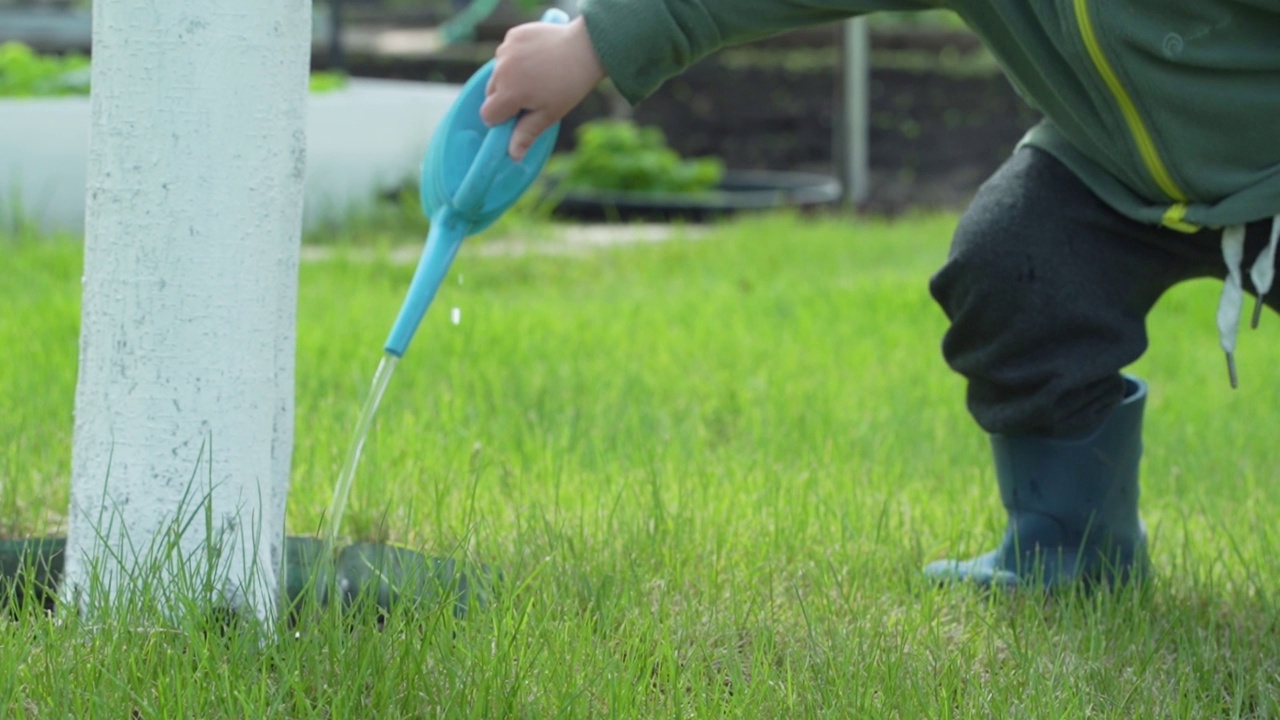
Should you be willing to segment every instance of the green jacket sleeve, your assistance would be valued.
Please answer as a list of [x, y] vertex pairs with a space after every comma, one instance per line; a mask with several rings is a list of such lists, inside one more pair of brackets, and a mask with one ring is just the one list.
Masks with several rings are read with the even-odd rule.
[[810, 25], [841, 20], [878, 10], [919, 10], [942, 6], [945, 0], [584, 0], [582, 10], [592, 42], [607, 74], [626, 99], [634, 104], [650, 94], [665, 81], [707, 55], [723, 47]]

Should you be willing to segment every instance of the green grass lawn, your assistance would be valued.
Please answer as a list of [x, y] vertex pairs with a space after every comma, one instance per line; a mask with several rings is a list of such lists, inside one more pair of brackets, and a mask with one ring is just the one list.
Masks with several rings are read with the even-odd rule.
[[[460, 623], [433, 606], [396, 612], [382, 632], [317, 613], [262, 647], [250, 635], [101, 628], [89, 632], [27, 612], [0, 628], [0, 706], [12, 717], [519, 717], [939, 718], [944, 717], [1267, 717], [1280, 715], [1279, 581], [1280, 424], [1268, 419], [1280, 403], [1280, 319], [1271, 316], [1240, 342], [1241, 391], [1229, 390], [1213, 324], [1218, 285], [1202, 282], [1174, 290], [1150, 319], [1153, 353], [1133, 370], [1150, 381], [1143, 503], [1159, 577], [1146, 592], [1042, 600], [929, 589], [917, 573], [927, 560], [986, 549], [1003, 529], [984, 437], [963, 410], [963, 384], [946, 369], [938, 348], [946, 320], [927, 295], [927, 277], [944, 259], [953, 217], [923, 217], [889, 224], [775, 217], [724, 225], [703, 239], [608, 249], [571, 256], [490, 256], [465, 248], [391, 385], [357, 478], [346, 525], [352, 539], [390, 540], [499, 566], [508, 580], [497, 606]], [[66, 506], [77, 348], [79, 249], [72, 242], [0, 242], [0, 529], [9, 536], [57, 532]], [[305, 264], [301, 282], [295, 469], [288, 521], [292, 534], [312, 534], [320, 526], [351, 430], [412, 268], [351, 257]]]

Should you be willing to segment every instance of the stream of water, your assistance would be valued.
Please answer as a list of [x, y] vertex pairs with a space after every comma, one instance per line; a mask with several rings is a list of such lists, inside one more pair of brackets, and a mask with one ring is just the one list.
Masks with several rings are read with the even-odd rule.
[[335, 547], [339, 536], [343, 517], [363, 448], [382, 398], [385, 393], [398, 361], [396, 356], [386, 352], [382, 358], [375, 373], [369, 395], [363, 407], [343, 466], [336, 485], [328, 516], [328, 525], [325, 535], [326, 542], [330, 548]]

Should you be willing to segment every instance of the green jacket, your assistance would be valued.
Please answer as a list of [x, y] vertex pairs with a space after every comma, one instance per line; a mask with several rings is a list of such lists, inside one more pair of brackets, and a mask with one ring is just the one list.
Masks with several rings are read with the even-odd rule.
[[629, 101], [638, 103], [667, 79], [716, 49], [799, 27], [843, 19], [876, 10], [913, 10], [943, 7], [957, 12], [984, 41], [1022, 96], [1046, 117], [1022, 141], [1057, 156], [1105, 201], [1130, 218], [1186, 231], [1239, 224], [1280, 214], [1280, 0], [758, 0], [584, 0], [583, 12], [592, 41], [610, 78]]

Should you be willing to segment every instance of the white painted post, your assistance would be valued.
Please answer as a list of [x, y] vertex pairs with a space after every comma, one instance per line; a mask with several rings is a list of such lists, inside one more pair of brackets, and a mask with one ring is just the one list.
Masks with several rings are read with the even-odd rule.
[[844, 199], [846, 203], [857, 204], [865, 200], [870, 193], [869, 152], [869, 108], [870, 46], [868, 29], [865, 18], [859, 17], [843, 22], [842, 82], [840, 122], [836, 123], [838, 135], [836, 139], [839, 176], [844, 186]]
[[143, 588], [163, 613], [177, 611], [179, 597], [236, 610], [271, 622], [277, 603], [292, 445], [296, 288], [306, 151], [305, 121], [311, 29], [309, 0], [94, 0], [92, 122], [88, 169], [83, 303], [64, 598], [89, 611], [134, 600]]

